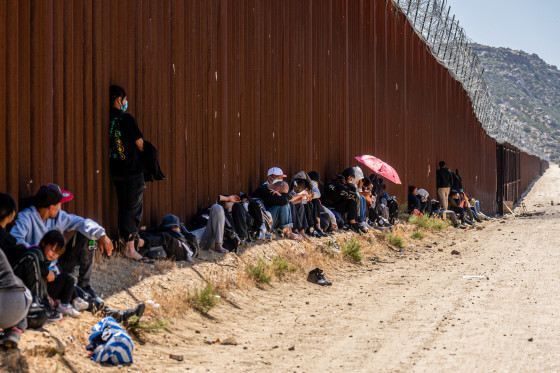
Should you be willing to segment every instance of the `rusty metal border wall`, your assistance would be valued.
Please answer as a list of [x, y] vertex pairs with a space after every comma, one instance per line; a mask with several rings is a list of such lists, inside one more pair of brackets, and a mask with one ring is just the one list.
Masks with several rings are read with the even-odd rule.
[[[475, 116], [465, 89], [436, 61], [392, 2], [360, 0], [220, 1], [144, 0], [55, 1], [7, 0], [0, 3], [0, 190], [21, 198], [34, 193], [42, 183], [54, 182], [73, 192], [76, 198], [65, 207], [67, 211], [93, 218], [116, 231], [116, 198], [108, 176], [108, 85], [119, 84], [127, 89], [130, 109], [147, 139], [156, 145], [167, 181], [147, 185], [144, 224], [153, 224], [169, 212], [187, 220], [198, 208], [212, 203], [217, 194], [252, 190], [265, 179], [267, 168], [279, 165], [290, 175], [302, 169], [319, 171], [325, 181], [347, 166], [356, 165], [354, 155], [373, 154], [393, 165], [401, 175], [402, 187], [388, 183], [388, 192], [405, 202], [407, 184], [424, 187], [435, 196], [435, 172], [440, 159], [460, 170], [466, 189], [479, 198], [485, 211], [494, 211], [496, 194], [496, 142], [487, 136]], [[537, 161], [522, 155], [528, 167], [521, 170], [522, 187], [534, 179]]]

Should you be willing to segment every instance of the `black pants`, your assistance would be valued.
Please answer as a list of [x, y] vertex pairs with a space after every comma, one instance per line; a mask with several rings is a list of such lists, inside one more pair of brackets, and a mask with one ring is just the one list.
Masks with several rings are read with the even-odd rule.
[[67, 304], [71, 302], [74, 297], [74, 290], [75, 282], [74, 278], [70, 273], [63, 272], [57, 276], [55, 280], [47, 284], [47, 291], [50, 297], [54, 300], [60, 300], [62, 303]]
[[89, 239], [80, 233], [78, 231], [67, 243], [65, 252], [58, 260], [58, 266], [61, 272], [73, 273], [75, 267], [79, 265], [78, 286], [83, 287], [90, 285], [93, 268], [93, 263], [95, 251], [94, 249], [90, 250], [89, 243]]
[[358, 205], [356, 201], [351, 199], [342, 199], [332, 206], [338, 212], [344, 217], [345, 221], [356, 220], [358, 217]]
[[[233, 227], [235, 231], [241, 240], [244, 240], [248, 238], [248, 229], [246, 217], [246, 211], [244, 207], [241, 203], [234, 203], [232, 207], [231, 214], [232, 219], [234, 227]], [[262, 218], [261, 223], [262, 225]]]
[[306, 229], [309, 227], [308, 222], [306, 215], [305, 204], [301, 203], [294, 204], [290, 202], [290, 206], [292, 215], [293, 229], [298, 232]]
[[120, 236], [127, 241], [131, 241], [139, 229], [143, 211], [143, 193], [146, 186], [144, 180], [144, 176], [141, 174], [123, 178], [113, 179], [116, 189], [118, 204], [118, 226]]
[[465, 213], [464, 208], [460, 207], [455, 207], [457, 208], [451, 208], [451, 210], [455, 212], [458, 217], [460, 218], [462, 223], [464, 224], [466, 220], [465, 219]]

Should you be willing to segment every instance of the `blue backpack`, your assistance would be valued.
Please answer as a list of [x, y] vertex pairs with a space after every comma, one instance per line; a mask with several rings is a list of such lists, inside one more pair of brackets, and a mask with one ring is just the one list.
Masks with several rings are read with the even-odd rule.
[[93, 360], [98, 363], [111, 363], [115, 365], [133, 362], [133, 344], [131, 338], [123, 328], [111, 317], [106, 317], [92, 327], [92, 331], [89, 337], [89, 343], [86, 349], [92, 352], [91, 356]]

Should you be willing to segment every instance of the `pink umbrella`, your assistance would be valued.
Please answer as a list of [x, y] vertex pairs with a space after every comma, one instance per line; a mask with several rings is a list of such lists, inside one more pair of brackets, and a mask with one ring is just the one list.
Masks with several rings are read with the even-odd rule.
[[400, 178], [395, 170], [390, 165], [379, 159], [373, 156], [369, 155], [363, 155], [354, 158], [365, 165], [379, 175], [388, 179], [396, 184], [401, 184]]

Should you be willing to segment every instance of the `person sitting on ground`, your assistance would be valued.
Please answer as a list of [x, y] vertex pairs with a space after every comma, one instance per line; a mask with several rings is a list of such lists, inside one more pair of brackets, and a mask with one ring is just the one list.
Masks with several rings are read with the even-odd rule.
[[49, 321], [58, 321], [64, 315], [75, 317], [80, 313], [71, 305], [72, 297], [74, 293], [74, 278], [68, 273], [60, 273], [57, 277], [55, 268], [50, 264], [65, 252], [65, 239], [61, 232], [57, 230], [50, 230], [41, 239], [38, 246], [30, 246], [22, 256], [17, 261], [14, 267], [14, 272], [30, 290], [33, 296], [48, 309], [52, 306], [56, 307], [56, 312], [52, 311]]
[[315, 229], [319, 234], [319, 235], [324, 237], [328, 235], [324, 232], [335, 232], [338, 228], [335, 217], [331, 210], [322, 205], [320, 198], [321, 198], [321, 193], [320, 186], [324, 185], [321, 180], [320, 173], [316, 171], [311, 171], [308, 175], [312, 181], [313, 189], [313, 197], [311, 202], [315, 211], [315, 215], [318, 216], [319, 222], [315, 225]]
[[432, 211], [432, 204], [429, 198], [429, 194], [426, 189], [421, 188], [419, 189], [418, 190], [418, 195], [420, 199], [420, 212], [427, 216], [431, 215]]
[[351, 229], [357, 233], [366, 233], [359, 225], [357, 221], [358, 217], [358, 204], [359, 196], [356, 190], [355, 186], [352, 182], [355, 175], [355, 170], [351, 167], [344, 170], [327, 184], [322, 195], [322, 201], [325, 205], [338, 213], [341, 217], [344, 223], [348, 224], [350, 229]]
[[411, 214], [421, 214], [421, 200], [418, 194], [418, 188], [415, 186], [411, 185], [407, 188], [409, 188], [408, 201], [408, 213]]
[[449, 208], [451, 210], [461, 219], [462, 224], [466, 224], [473, 225], [475, 224], [467, 218], [465, 214], [465, 211], [463, 207], [461, 207], [461, 201], [459, 196], [459, 192], [455, 190], [451, 190], [448, 200]]
[[479, 219], [489, 220], [493, 220], [494, 219], [484, 214], [480, 209], [480, 205], [479, 201], [475, 199], [472, 195], [468, 194], [467, 195], [468, 199], [470, 208], [473, 212]]
[[59, 259], [57, 265], [61, 272], [72, 273], [79, 264], [78, 285], [98, 303], [103, 303], [102, 299], [98, 297], [91, 285], [91, 277], [93, 270], [93, 262], [96, 246], [94, 241], [98, 242], [101, 253], [105, 252], [109, 257], [113, 250], [113, 244], [106, 234], [105, 229], [93, 220], [66, 213], [61, 208], [62, 204], [72, 200], [73, 196], [68, 191], [62, 190], [55, 184], [47, 184], [40, 187], [36, 195], [26, 198], [22, 200], [24, 209], [18, 215], [15, 224], [10, 233], [16, 238], [17, 242], [27, 247], [37, 245], [43, 236], [50, 230], [58, 230], [62, 232], [77, 231], [68, 242], [64, 254]]
[[360, 167], [353, 167], [355, 176], [353, 180], [356, 190], [359, 199], [357, 200], [358, 206], [358, 223], [362, 230], [363, 231], [367, 231], [373, 227], [368, 223], [368, 212], [367, 201], [366, 196], [371, 192], [364, 192], [363, 188], [364, 184], [364, 176], [363, 172]]
[[[317, 182], [311, 179], [311, 177], [304, 171], [300, 171], [292, 177], [291, 181], [292, 187], [297, 179], [298, 181], [298, 187], [304, 189], [307, 194], [305, 197], [302, 196], [303, 211], [305, 215], [305, 224], [307, 228], [303, 231], [306, 236], [312, 236], [318, 238], [326, 236], [322, 229], [321, 224], [323, 223], [326, 230], [328, 223], [325, 219], [321, 220], [321, 206], [319, 201], [320, 193]], [[292, 211], [292, 216], [294, 219], [294, 227], [296, 224], [294, 211]]]
[[253, 192], [252, 196], [262, 201], [265, 209], [271, 214], [273, 223], [273, 229], [281, 229], [284, 237], [299, 241], [303, 239], [300, 235], [292, 232], [293, 220], [291, 213], [291, 208], [289, 204], [290, 198], [288, 195], [289, 187], [287, 183], [282, 182], [285, 176], [279, 167], [272, 167], [268, 172], [267, 181], [261, 185]]
[[293, 221], [293, 231], [303, 237], [304, 239], [309, 240], [309, 238], [305, 232], [314, 225], [311, 219], [306, 212], [306, 205], [310, 198], [309, 192], [312, 188], [312, 185], [306, 178], [292, 180], [292, 189], [288, 194], [290, 197], [290, 204]]
[[[4, 332], [0, 339], [0, 346], [7, 348], [17, 348], [21, 335], [27, 327], [26, 315], [32, 302], [31, 292], [25, 286], [21, 280], [13, 272], [11, 264], [8, 259], [3, 250], [3, 246], [7, 241], [11, 246], [15, 246], [15, 240], [5, 229], [6, 225], [12, 222], [15, 216], [16, 210], [15, 202], [12, 197], [7, 194], [0, 193], [0, 249], [0, 281], [0, 327]], [[23, 250], [27, 250], [23, 245]]]
[[19, 257], [28, 249], [24, 244], [18, 244], [16, 238], [11, 235], [6, 229], [7, 225], [12, 223], [16, 215], [16, 204], [14, 199], [9, 194], [0, 193], [0, 250], [2, 250], [11, 266], [13, 266]]
[[459, 195], [461, 202], [461, 207], [463, 207], [465, 211], [467, 217], [472, 221], [482, 222], [482, 220], [471, 210], [466, 193], [461, 188], [459, 191]]
[[147, 230], [141, 230], [139, 233], [142, 243], [139, 247], [139, 253], [153, 259], [166, 258], [178, 261], [185, 261], [194, 262], [193, 257], [196, 257], [198, 250], [198, 244], [195, 236], [190, 233], [175, 215], [169, 214], [163, 218], [161, 223], [157, 227]]
[[[234, 236], [232, 237], [227, 237], [236, 241], [240, 241], [239, 237], [235, 231], [235, 226], [231, 220], [226, 217], [226, 213], [223, 206], [219, 203], [227, 203], [229, 202], [238, 204], [241, 201], [238, 195], [231, 195], [227, 196], [219, 194], [217, 203], [211, 206], [208, 211], [208, 220], [206, 226], [191, 232], [193, 234], [197, 236], [199, 243], [201, 249], [212, 250], [217, 252], [226, 254], [230, 252], [229, 250], [224, 247], [225, 234], [226, 230], [226, 225], [228, 225], [227, 233]], [[237, 244], [236, 244], [230, 249], [237, 250]]]
[[26, 317], [32, 302], [32, 297], [30, 292], [19, 278], [14, 274], [11, 266], [2, 250], [0, 250], [0, 327], [3, 331], [3, 334], [0, 338], [0, 346], [10, 349], [17, 348], [22, 334], [27, 327], [27, 322]]
[[453, 177], [451, 171], [444, 165], [446, 165], [444, 161], [439, 161], [439, 168], [436, 172], [436, 181], [437, 193], [439, 198], [440, 204], [443, 210], [448, 210], [448, 203], [449, 195], [453, 181]]

